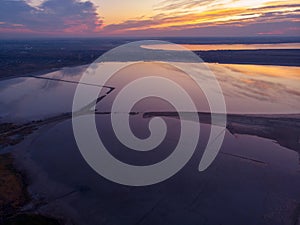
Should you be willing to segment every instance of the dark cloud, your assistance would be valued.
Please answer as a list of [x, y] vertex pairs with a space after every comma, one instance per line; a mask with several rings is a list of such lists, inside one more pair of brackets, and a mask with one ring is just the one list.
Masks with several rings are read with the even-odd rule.
[[101, 26], [102, 22], [96, 13], [96, 7], [90, 1], [82, 2], [75, 0], [48, 0], [43, 3], [37, 8], [31, 6], [22, 0], [2, 0], [0, 10], [0, 29], [5, 29], [13, 31], [20, 29], [35, 33], [52, 33], [57, 35], [61, 32], [73, 33], [84, 32], [90, 33], [96, 31]]

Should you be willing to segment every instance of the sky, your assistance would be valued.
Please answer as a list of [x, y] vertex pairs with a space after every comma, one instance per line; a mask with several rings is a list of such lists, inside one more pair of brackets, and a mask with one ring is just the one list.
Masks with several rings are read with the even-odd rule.
[[265, 35], [288, 36], [300, 36], [300, 0], [192, 0], [0, 0], [0, 37], [97, 37], [120, 36], [156, 36], [196, 36], [200, 37], [209, 36], [260, 36]]

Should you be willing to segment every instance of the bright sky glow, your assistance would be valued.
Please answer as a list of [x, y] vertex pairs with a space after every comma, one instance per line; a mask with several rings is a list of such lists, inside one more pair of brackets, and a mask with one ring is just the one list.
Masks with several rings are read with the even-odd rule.
[[300, 36], [300, 0], [192, 0], [138, 0], [67, 0], [5, 0], [0, 9], [0, 33], [23, 33], [43, 35], [49, 35], [100, 36], [194, 36], [241, 36], [274, 35]]

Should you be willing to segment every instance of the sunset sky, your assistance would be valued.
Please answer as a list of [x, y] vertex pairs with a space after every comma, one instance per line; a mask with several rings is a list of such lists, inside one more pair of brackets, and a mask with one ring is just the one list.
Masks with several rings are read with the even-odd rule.
[[62, 37], [66, 36], [83, 37], [124, 36], [246, 36], [269, 35], [300, 36], [300, 7], [299, 0], [280, 1], [276, 0], [164, 0], [92, 0], [88, 1], [66, 0], [1, 0], [0, 13], [0, 33], [1, 37], [40, 36]]

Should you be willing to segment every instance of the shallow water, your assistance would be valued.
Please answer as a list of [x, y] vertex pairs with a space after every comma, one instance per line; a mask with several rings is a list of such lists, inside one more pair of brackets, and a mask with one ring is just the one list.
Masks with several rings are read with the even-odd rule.
[[[232, 224], [295, 224], [300, 200], [299, 134], [295, 136], [299, 130], [299, 118], [288, 114], [299, 114], [299, 68], [293, 67], [208, 64], [209, 68], [214, 72], [219, 81], [224, 93], [228, 114], [268, 114], [270, 118], [287, 117], [272, 123], [264, 117], [257, 119], [245, 117], [228, 117], [229, 125], [220, 153], [209, 169], [200, 173], [198, 168], [211, 128], [210, 122], [197, 123], [201, 128], [200, 141], [192, 158], [182, 170], [167, 181], [148, 187], [129, 187], [113, 183], [103, 178], [90, 168], [79, 152], [73, 133], [71, 118], [56, 123], [46, 124], [20, 144], [11, 148], [14, 153], [21, 168], [29, 174], [30, 182], [29, 191], [39, 206], [38, 211], [65, 219], [78, 224], [120, 224], [124, 225], [141, 224], [221, 224], [228, 220]], [[99, 90], [103, 85], [116, 88], [97, 104], [96, 121], [98, 132], [113, 156], [127, 163], [138, 165], [147, 165], [163, 160], [172, 152], [180, 134], [180, 120], [169, 115], [162, 116], [168, 126], [168, 132], [166, 138], [159, 147], [149, 152], [135, 152], [123, 146], [115, 137], [110, 122], [112, 102], [125, 84], [139, 77], [156, 74], [173, 80], [187, 90], [193, 100], [199, 112], [209, 112], [209, 107], [204, 95], [190, 78], [176, 68], [156, 62], [148, 63], [139, 62], [120, 71], [106, 84], [84, 83], [90, 88]], [[11, 79], [0, 82], [0, 108], [1, 122], [13, 121], [20, 122], [42, 119], [59, 115], [72, 110], [72, 102], [77, 83], [86, 67], [78, 67], [64, 69], [37, 77]], [[147, 112], [173, 112], [174, 108], [166, 102], [156, 98], [149, 98], [136, 104], [132, 110], [137, 114], [129, 116], [133, 132], [137, 137], [144, 138], [149, 136], [148, 124], [151, 117], [145, 117]], [[207, 68], [203, 67], [199, 74], [204, 74]], [[293, 144], [279, 142], [283, 139]], [[193, 71], [193, 63], [187, 66]], [[170, 94], [177, 90], [165, 90]], [[205, 81], [206, 76], [198, 78]], [[105, 87], [104, 92], [111, 90]]]
[[[215, 45], [210, 44], [206, 45], [207, 44], [184, 44], [180, 45], [182, 46], [188, 50], [195, 51], [207, 51], [228, 50], [247, 50], [268, 49], [300, 49], [300, 43], [277, 43], [275, 44], [213, 44]], [[152, 45], [142, 45], [141, 47], [146, 49], [159, 50], [180, 50], [175, 46], [177, 45], [167, 44], [154, 44]]]
[[[112, 224], [163, 224], [167, 222], [173, 224], [190, 224], [199, 223], [214, 224], [229, 221], [236, 224], [256, 224], [264, 218], [262, 224], [280, 224], [287, 221], [292, 221], [291, 217], [297, 205], [295, 201], [299, 196], [298, 188], [300, 184], [299, 164], [297, 152], [286, 149], [269, 140], [253, 136], [241, 135], [232, 135], [227, 132], [221, 151], [213, 165], [205, 172], [199, 173], [197, 169], [207, 138], [210, 126], [202, 125], [201, 141], [192, 159], [183, 170], [169, 180], [153, 186], [137, 188], [118, 185], [106, 180], [94, 172], [85, 162], [76, 148], [76, 144], [72, 132], [71, 122], [67, 121], [49, 129], [30, 146], [30, 157], [39, 169], [39, 176], [48, 176], [47, 186], [36, 177], [31, 189], [32, 193], [39, 193], [41, 198], [48, 199], [50, 203], [41, 210], [47, 212], [53, 212], [63, 204], [66, 208], [66, 212], [73, 211], [76, 215], [68, 214], [72, 219], [81, 224], [93, 224], [97, 223]], [[174, 142], [174, 137], [179, 124], [175, 120], [167, 119], [172, 131], [165, 143], [153, 152], [143, 156], [130, 152], [114, 140], [107, 125], [110, 116], [96, 116], [97, 123], [101, 124], [100, 133], [116, 157], [126, 162], [153, 163], [153, 159], [160, 160], [168, 155]], [[136, 123], [143, 124], [142, 118], [138, 116], [133, 119]], [[284, 211], [280, 210], [283, 203], [287, 205]], [[51, 199], [59, 197], [54, 203]]]
[[[283, 114], [292, 114], [300, 112], [300, 94], [299, 90], [300, 82], [300, 71], [299, 67], [249, 65], [211, 64], [207, 64], [209, 68], [213, 71], [221, 86], [224, 94], [228, 113]], [[82, 67], [68, 68], [35, 77], [8, 79], [0, 82], [0, 122], [6, 122], [11, 121], [20, 122], [43, 119], [54, 115], [58, 115], [64, 112], [71, 112], [73, 97], [77, 84], [86, 68], [86, 66], [80, 66]], [[130, 79], [157, 74], [173, 79], [185, 87], [193, 98], [199, 111], [209, 111], [205, 96], [195, 85], [188, 76], [177, 69], [164, 64], [154, 63], [141, 63], [140, 63], [122, 70], [122, 74], [116, 74], [117, 79], [110, 81], [110, 86], [122, 86], [124, 82], [122, 78]], [[102, 84], [97, 84], [91, 83], [87, 85], [91, 88], [99, 88]], [[155, 104], [152, 104], [148, 111], [155, 111]], [[193, 62], [188, 67], [193, 70]], [[143, 74], [135, 72], [144, 70]], [[180, 66], [187, 63], [176, 63]], [[112, 64], [123, 64], [121, 62]], [[204, 72], [206, 67], [202, 66]]]

